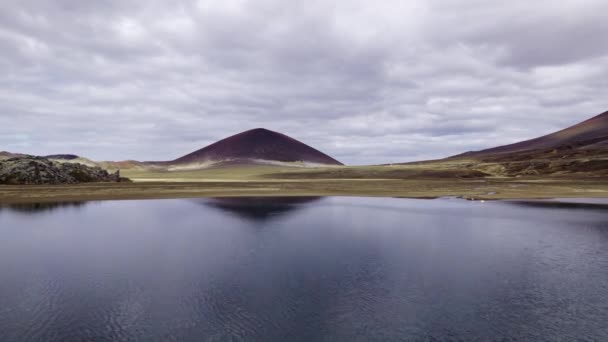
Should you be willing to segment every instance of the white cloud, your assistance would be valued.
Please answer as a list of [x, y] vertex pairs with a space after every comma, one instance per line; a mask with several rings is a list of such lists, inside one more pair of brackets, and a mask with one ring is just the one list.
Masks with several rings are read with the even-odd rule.
[[293, 136], [347, 163], [383, 163], [435, 158], [538, 136], [608, 110], [608, 34], [608, 23], [602, 16], [608, 5], [602, 0], [528, 1], [435, 0], [431, 1], [281, 1], [275, 0], [187, 1], [144, 1], [8, 0], [0, 3], [0, 149], [34, 154], [75, 153], [97, 159], [129, 159], [152, 160], [171, 159], [236, 132], [255, 127], [266, 127]]

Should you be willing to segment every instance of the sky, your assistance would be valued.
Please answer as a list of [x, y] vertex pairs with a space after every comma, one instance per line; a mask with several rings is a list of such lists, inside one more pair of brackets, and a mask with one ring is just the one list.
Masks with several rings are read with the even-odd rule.
[[95, 0], [1, 0], [0, 5], [0, 150], [34, 154], [73, 153], [97, 160], [170, 160], [240, 131], [262, 127], [287, 134], [348, 164], [390, 163], [438, 158], [532, 138], [566, 127], [608, 110], [608, 0], [519, 1], [457, 0], [404, 1], [314, 0], [191, 0]]

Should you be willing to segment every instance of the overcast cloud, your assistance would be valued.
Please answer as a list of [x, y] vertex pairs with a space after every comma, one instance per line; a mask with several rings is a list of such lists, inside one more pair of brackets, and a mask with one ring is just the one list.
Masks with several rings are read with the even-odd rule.
[[0, 4], [0, 150], [37, 154], [74, 153], [98, 160], [170, 160], [229, 135], [251, 128], [263, 127], [285, 133], [350, 164], [398, 162], [441, 157], [518, 141], [554, 131], [608, 110], [608, 4], [607, 0], [511, 1], [462, 0], [396, 1], [232, 0], [213, 1], [41, 0], [2, 0]]

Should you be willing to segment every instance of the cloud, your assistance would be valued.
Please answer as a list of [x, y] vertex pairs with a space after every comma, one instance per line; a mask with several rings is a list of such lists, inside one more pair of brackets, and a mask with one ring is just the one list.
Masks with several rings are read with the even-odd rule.
[[601, 16], [608, 8], [603, 0], [526, 1], [492, 2], [478, 0], [384, 1], [373, 4], [367, 1], [233, 0], [227, 1], [145, 1], [8, 0], [0, 3], [0, 149], [37, 154], [75, 153], [97, 159], [165, 160], [174, 158], [231, 134], [255, 127], [266, 127], [292, 136], [350, 164], [385, 163], [434, 158], [531, 138], [575, 123], [608, 109], [608, 49], [607, 22]]

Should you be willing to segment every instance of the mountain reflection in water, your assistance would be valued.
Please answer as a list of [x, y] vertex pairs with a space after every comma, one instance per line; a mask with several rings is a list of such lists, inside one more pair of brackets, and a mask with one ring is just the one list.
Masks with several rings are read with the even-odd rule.
[[209, 207], [220, 209], [231, 214], [247, 220], [262, 221], [266, 221], [281, 216], [287, 215], [304, 208], [309, 204], [321, 201], [323, 197], [222, 197], [220, 198], [198, 199], [193, 201]]
[[508, 203], [520, 206], [535, 208], [556, 209], [571, 209], [608, 211], [608, 199], [574, 199], [558, 199], [536, 200], [519, 200], [505, 201]]
[[138, 341], [271, 341], [608, 341], [608, 210], [597, 210], [593, 207], [524, 206], [502, 201], [467, 201], [456, 199], [421, 200], [386, 198], [331, 197], [327, 198], [239, 198], [126, 201], [104, 201], [81, 204], [36, 205], [7, 207], [0, 214], [0, 342]]

